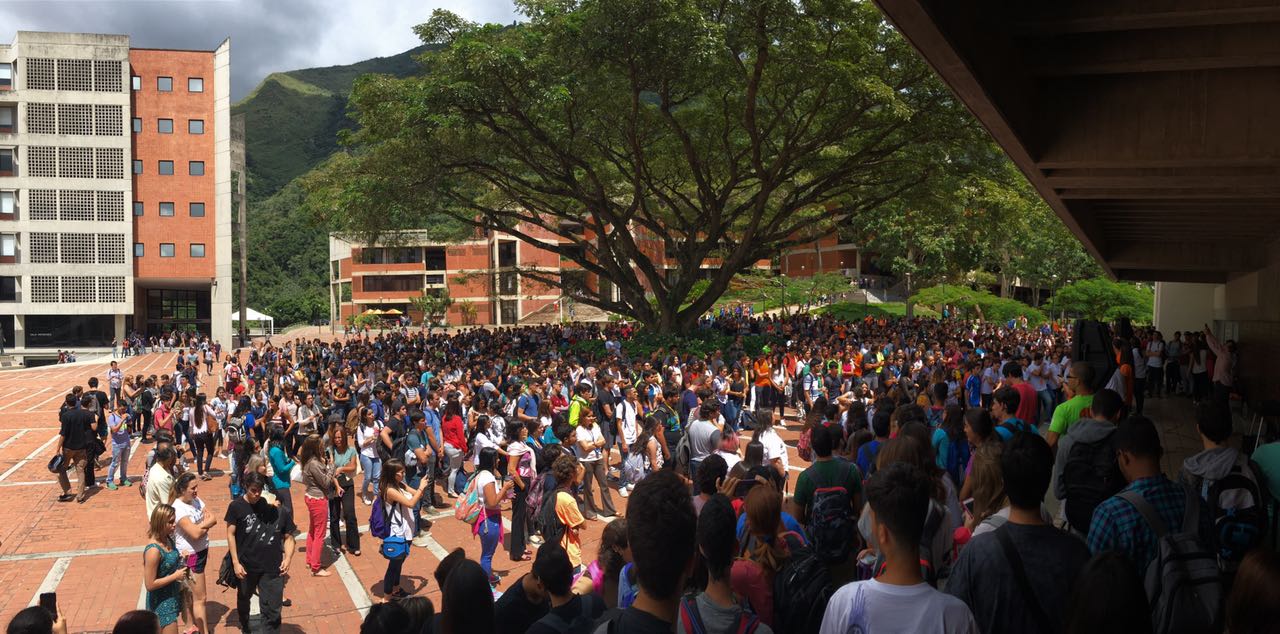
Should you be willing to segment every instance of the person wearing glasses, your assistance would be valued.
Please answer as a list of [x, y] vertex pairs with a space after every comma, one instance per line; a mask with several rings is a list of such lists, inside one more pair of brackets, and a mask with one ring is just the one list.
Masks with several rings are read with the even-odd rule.
[[1053, 411], [1049, 429], [1046, 434], [1046, 439], [1051, 448], [1055, 450], [1060, 437], [1066, 434], [1069, 427], [1082, 418], [1092, 418], [1091, 408], [1094, 395], [1093, 385], [1095, 380], [1095, 369], [1087, 362], [1075, 362], [1070, 367], [1070, 373], [1065, 380], [1067, 391], [1070, 398], [1058, 405]]

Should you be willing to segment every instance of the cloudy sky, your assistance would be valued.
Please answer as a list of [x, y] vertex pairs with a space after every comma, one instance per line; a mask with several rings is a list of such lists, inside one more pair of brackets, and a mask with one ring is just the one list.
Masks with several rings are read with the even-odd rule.
[[229, 36], [232, 41], [232, 98], [238, 101], [271, 72], [302, 68], [346, 64], [372, 57], [393, 55], [419, 44], [410, 28], [426, 20], [435, 8], [445, 8], [474, 21], [508, 23], [518, 18], [511, 0], [0, 0], [0, 41], [11, 42], [17, 30], [130, 34], [133, 47], [213, 49]]

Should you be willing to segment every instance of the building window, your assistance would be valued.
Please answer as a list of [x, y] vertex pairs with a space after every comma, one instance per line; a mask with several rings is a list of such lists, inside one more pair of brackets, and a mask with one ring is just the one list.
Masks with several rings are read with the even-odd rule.
[[195, 258], [201, 258], [205, 257], [205, 245], [201, 243], [190, 243], [190, 257]]
[[141, 91], [141, 77], [134, 74], [131, 78], [131, 86], [133, 91]]
[[204, 120], [194, 119], [189, 121], [188, 130], [189, 134], [198, 135], [204, 134]]
[[174, 216], [174, 207], [175, 207], [173, 202], [161, 202], [159, 205], [159, 215], [163, 217], [170, 217]]
[[193, 77], [188, 79], [188, 91], [192, 93], [202, 93], [204, 88], [203, 83], [203, 79], [198, 77]]
[[158, 168], [158, 173], [161, 175], [174, 175], [174, 161], [159, 161]]
[[12, 63], [0, 63], [0, 90], [12, 90]]
[[134, 243], [134, 258], [140, 258], [144, 257], [145, 248], [143, 243]]
[[132, 118], [132, 129], [133, 133], [137, 134], [142, 132], [142, 128], [143, 126], [141, 118]]
[[189, 164], [189, 175], [196, 176], [203, 176], [205, 173], [205, 163], [202, 161], [191, 161]]
[[157, 131], [162, 134], [173, 134], [173, 119], [162, 119], [157, 119]]
[[133, 201], [133, 212], [134, 216], [139, 217], [144, 215], [144, 203], [140, 201]]
[[0, 215], [11, 215], [15, 213], [16, 199], [16, 192], [12, 191], [0, 191]]
[[15, 132], [16, 120], [16, 109], [13, 107], [0, 107], [0, 133], [10, 133]]
[[161, 243], [159, 249], [160, 247], [160, 257], [165, 258], [170, 258], [175, 257], [175, 245], [172, 243]]
[[159, 92], [172, 92], [173, 81], [171, 77], [157, 77], [157, 88]]
[[[17, 277], [11, 276], [0, 277], [0, 301], [5, 301], [10, 302], [17, 301]], [[12, 344], [12, 338], [5, 338], [8, 343]]]
[[14, 150], [10, 148], [0, 148], [0, 175], [13, 175], [14, 169]]
[[205, 217], [205, 204], [202, 202], [192, 202], [189, 207], [190, 217]]
[[16, 246], [17, 238], [16, 234], [0, 234], [0, 257], [16, 257]]

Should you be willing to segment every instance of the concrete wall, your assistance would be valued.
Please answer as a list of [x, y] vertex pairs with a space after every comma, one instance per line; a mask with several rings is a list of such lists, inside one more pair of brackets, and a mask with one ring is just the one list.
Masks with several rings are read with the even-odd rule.
[[1215, 311], [1215, 296], [1222, 285], [1160, 282], [1155, 285], [1154, 325], [1167, 338], [1171, 338], [1173, 332], [1200, 331], [1205, 323], [1212, 325], [1216, 318]]

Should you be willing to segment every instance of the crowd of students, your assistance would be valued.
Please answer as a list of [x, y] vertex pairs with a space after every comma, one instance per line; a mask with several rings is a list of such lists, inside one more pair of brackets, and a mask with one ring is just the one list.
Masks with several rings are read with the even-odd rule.
[[[1209, 631], [1267, 631], [1280, 571], [1268, 537], [1269, 480], [1280, 480], [1280, 461], [1255, 461], [1231, 446], [1232, 424], [1226, 401], [1234, 381], [1234, 347], [1206, 332], [1167, 343], [1150, 329], [1114, 342], [1116, 369], [1109, 377], [1068, 356], [1068, 334], [1060, 328], [927, 319], [871, 319], [850, 323], [827, 318], [722, 316], [702, 323], [735, 343], [702, 356], [667, 347], [628, 356], [629, 325], [545, 326], [439, 334], [401, 332], [240, 350], [224, 356], [220, 372], [200, 374], [201, 355], [180, 352], [172, 375], [112, 379], [110, 396], [95, 387], [67, 395], [58, 450], [65, 500], [82, 499], [98, 460], [91, 439], [110, 436], [115, 464], [116, 434], [154, 439], [143, 488], [152, 539], [145, 556], [148, 605], [166, 632], [175, 632], [181, 614], [196, 631], [209, 631], [203, 608], [208, 531], [218, 523], [197, 496], [215, 458], [227, 461], [232, 502], [224, 516], [231, 547], [218, 575], [238, 589], [238, 616], [246, 627], [249, 597], [259, 594], [265, 631], [277, 631], [299, 514], [307, 515], [307, 568], [323, 577], [326, 545], [338, 556], [361, 554], [357, 497], [387, 565], [380, 598], [361, 631], [632, 632], [1172, 632], [1202, 624]], [[428, 510], [452, 507], [482, 545], [478, 562], [456, 551], [435, 569], [443, 595], [439, 612], [399, 584], [403, 564], [432, 528]], [[1187, 367], [1205, 450], [1188, 459], [1176, 481], [1163, 476], [1156, 424], [1136, 413], [1146, 397], [1174, 397]], [[802, 432], [795, 450], [810, 464], [792, 480], [788, 447], [776, 430], [789, 415]], [[491, 564], [500, 546], [512, 561], [532, 560], [533, 572], [504, 585]], [[595, 561], [583, 553], [581, 534], [588, 521], [609, 520]], [[75, 497], [64, 473], [75, 466], [87, 472]], [[1046, 510], [1050, 485], [1061, 505], [1057, 518]], [[626, 519], [619, 517], [613, 494], [626, 498]], [[302, 490], [306, 509], [295, 509], [294, 483]], [[1208, 389], [1197, 389], [1200, 374], [1213, 377]]]

